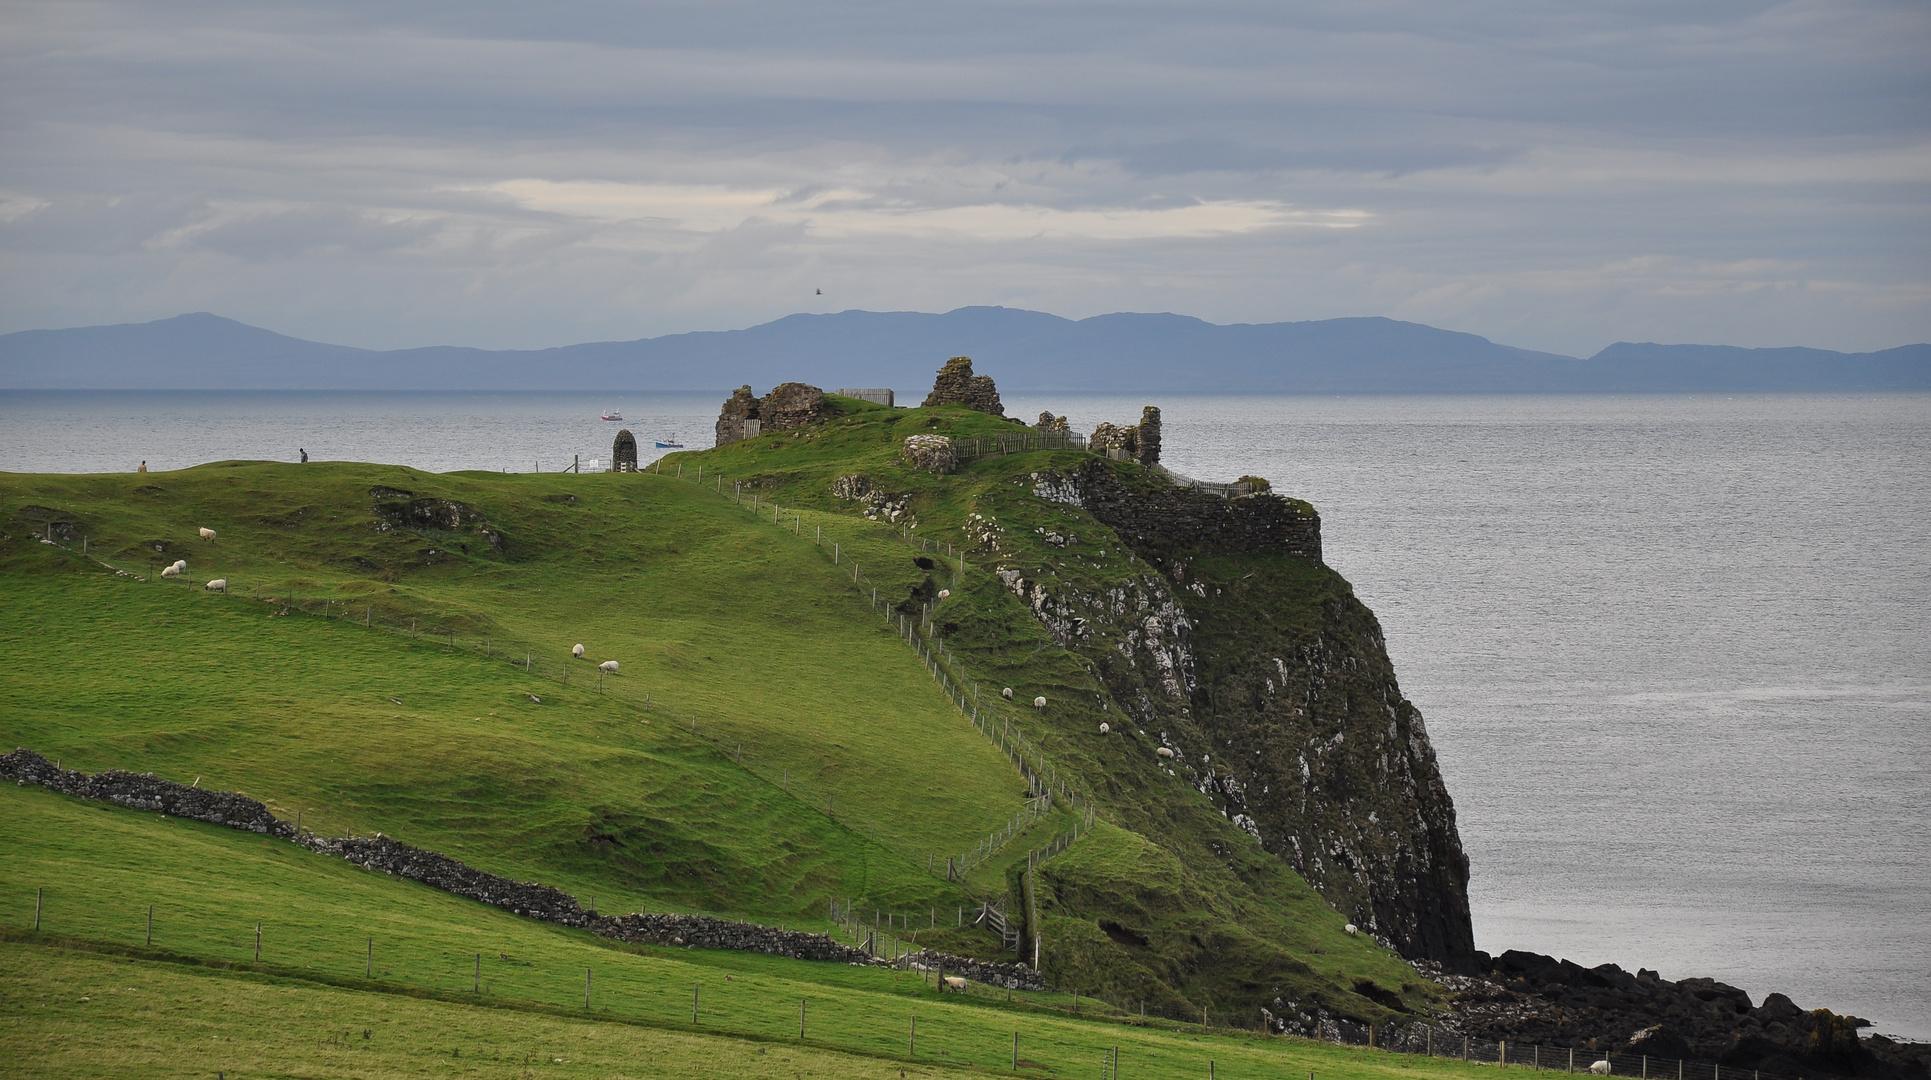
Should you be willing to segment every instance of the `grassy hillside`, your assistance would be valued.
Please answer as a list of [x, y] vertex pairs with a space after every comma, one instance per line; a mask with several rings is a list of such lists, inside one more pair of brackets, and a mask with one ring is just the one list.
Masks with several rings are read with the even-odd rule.
[[[375, 465], [222, 463], [162, 475], [0, 476], [0, 586], [9, 602], [0, 642], [18, 661], [0, 675], [0, 742], [31, 747], [81, 769], [126, 768], [248, 793], [320, 833], [382, 832], [499, 873], [561, 886], [606, 911], [684, 909], [820, 927], [831, 899], [928, 915], [999, 896], [1020, 912], [1025, 851], [1075, 820], [1061, 809], [958, 882], [943, 867], [1026, 810], [1023, 778], [960, 706], [999, 738], [1014, 731], [1096, 811], [1101, 825], [1036, 873], [1043, 968], [1055, 985], [1177, 1017], [1209, 1012], [1248, 1024], [1274, 996], [1379, 1023], [1431, 1005], [1440, 991], [1366, 937], [1343, 933], [1344, 918], [1151, 753], [1158, 732], [1136, 731], [1083, 657], [1062, 648], [970, 545], [975, 521], [998, 520], [1002, 563], [1094, 592], [1129, 589], [1146, 568], [1083, 510], [1033, 496], [1028, 475], [1077, 460], [1066, 452], [979, 460], [951, 477], [910, 470], [895, 455], [908, 432], [1007, 433], [1011, 424], [961, 409], [887, 410], [839, 401], [843, 412], [824, 425], [665, 460], [663, 472], [631, 475], [434, 475]], [[1325, 567], [1294, 565], [1282, 618], [1347, 587]], [[930, 604], [954, 699], [899, 631]], [[958, 930], [926, 935], [947, 950], [995, 954], [994, 938]], [[76, 853], [36, 870], [51, 885], [89, 888]], [[500, 916], [441, 897], [465, 935]], [[356, 921], [363, 899], [343, 899], [324, 923]], [[852, 475], [897, 501], [850, 499]], [[158, 576], [177, 558], [189, 560], [188, 582]], [[238, 889], [209, 863], [216, 895]], [[622, 673], [600, 679], [594, 664], [612, 658]], [[3, 878], [16, 893], [31, 884], [10, 867]], [[199, 587], [212, 575], [229, 580], [225, 595]]]
[[[1086, 1076], [1117, 1046], [1124, 1076], [1196, 1077], [1212, 1058], [1218, 1076], [1376, 1078], [1393, 1075], [1464, 1076], [1479, 1067], [1166, 1023], [1128, 1026], [1110, 1007], [1064, 994], [936, 993], [921, 975], [722, 952], [626, 946], [522, 919], [265, 838], [27, 789], [1, 789], [10, 854], [0, 879], [0, 983], [0, 1060], [32, 1064], [36, 1076], [100, 1076], [171, 1070], [378, 1076], [435, 1068], [495, 1075], [765, 1075], [890, 1076], [900, 1068], [1009, 1070], [1013, 1032], [1032, 1075]], [[31, 931], [36, 882], [46, 882], [40, 932]], [[797, 1040], [800, 1001], [807, 1002], [807, 1041]], [[692, 988], [698, 993], [699, 1022], [691, 1024]], [[262, 932], [261, 960], [253, 958], [257, 922]]]

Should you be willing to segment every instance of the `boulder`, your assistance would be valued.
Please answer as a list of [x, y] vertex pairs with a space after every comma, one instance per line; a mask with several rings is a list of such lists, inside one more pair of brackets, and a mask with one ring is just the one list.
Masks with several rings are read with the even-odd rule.
[[950, 438], [933, 434], [916, 434], [906, 437], [901, 447], [900, 456], [908, 464], [934, 473], [947, 474], [955, 472], [959, 464], [956, 450]]
[[1683, 1059], [1695, 1056], [1687, 1039], [1666, 1025], [1658, 1024], [1635, 1032], [1622, 1049], [1624, 1053], [1647, 1056], [1652, 1058]]

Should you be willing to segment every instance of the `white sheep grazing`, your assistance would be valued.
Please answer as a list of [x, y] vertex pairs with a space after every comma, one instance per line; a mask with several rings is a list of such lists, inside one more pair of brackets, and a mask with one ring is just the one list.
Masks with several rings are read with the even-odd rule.
[[1004, 687], [1002, 690], [1002, 696], [1007, 700], [1011, 700], [1014, 696], [1014, 690], [1010, 687]]
[[216, 536], [216, 531], [210, 528], [200, 527], [198, 531], [201, 538], [205, 540], [214, 540]]
[[584, 657], [585, 653], [585, 646], [580, 643], [574, 645], [572, 652], [573, 657], [580, 659]]
[[949, 590], [945, 589], [941, 589], [937, 595], [938, 599], [943, 600], [948, 599], [951, 595]]
[[1611, 1074], [1612, 1070], [1612, 1066], [1610, 1061], [1606, 1059], [1601, 1059], [1591, 1064], [1588, 1071], [1593, 1074], [1606, 1076]]
[[223, 578], [209, 580], [204, 586], [204, 589], [208, 591], [226, 591], [228, 584], [227, 579]]
[[967, 979], [957, 976], [945, 976], [943, 982], [948, 989], [963, 992], [967, 986]]
[[1047, 702], [1046, 698], [1042, 696], [1039, 696], [1034, 699], [1033, 704], [1035, 708], [1043, 708], [1046, 706]]
[[188, 566], [186, 559], [181, 559], [172, 564], [177, 573], [185, 572]]
[[1175, 751], [1165, 746], [1156, 748], [1156, 755], [1164, 759], [1172, 759]]
[[615, 660], [607, 660], [598, 665], [599, 670], [606, 673], [614, 674], [618, 672], [619, 668], [619, 663]]
[[1099, 728], [1099, 732], [1103, 735], [1110, 734], [1110, 726], [1108, 723], [1102, 722]]
[[1351, 935], [1355, 935], [1359, 933], [1358, 928], [1354, 923], [1349, 923], [1344, 926], [1344, 931]]
[[176, 566], [171, 565], [161, 569], [161, 576], [165, 578], [171, 578], [179, 575], [180, 571]]

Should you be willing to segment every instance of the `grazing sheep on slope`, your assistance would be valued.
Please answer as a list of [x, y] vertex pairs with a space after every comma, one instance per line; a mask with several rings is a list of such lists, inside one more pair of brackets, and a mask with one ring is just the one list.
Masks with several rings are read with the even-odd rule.
[[1014, 690], [1010, 687], [1006, 687], [1002, 689], [1002, 696], [1007, 700], [1011, 700], [1014, 696]]
[[215, 539], [217, 532], [213, 529], [205, 527], [201, 527], [198, 531], [202, 539], [211, 541]]
[[1611, 1074], [1612, 1068], [1610, 1061], [1606, 1059], [1602, 1059], [1596, 1061], [1589, 1066], [1589, 1072], [1593, 1074], [1606, 1076]]
[[945, 976], [944, 979], [945, 986], [949, 989], [963, 992], [967, 986], [967, 981], [965, 978], [956, 976]]
[[204, 586], [204, 589], [208, 591], [226, 591], [228, 584], [227, 579], [223, 578], [209, 580]]
[[618, 672], [619, 668], [619, 663], [615, 660], [608, 660], [599, 664], [599, 670], [606, 673], [614, 674]]
[[1174, 750], [1164, 746], [1156, 749], [1156, 755], [1164, 759], [1172, 759], [1174, 756]]
[[1100, 734], [1105, 735], [1110, 733], [1110, 723], [1102, 722], [1099, 727]]
[[1039, 696], [1034, 699], [1033, 704], [1035, 708], [1043, 708], [1046, 706], [1047, 702], [1046, 698], [1042, 696]]
[[584, 657], [585, 652], [585, 648], [583, 644], [579, 643], [573, 646], [572, 653], [573, 657], [580, 659]]

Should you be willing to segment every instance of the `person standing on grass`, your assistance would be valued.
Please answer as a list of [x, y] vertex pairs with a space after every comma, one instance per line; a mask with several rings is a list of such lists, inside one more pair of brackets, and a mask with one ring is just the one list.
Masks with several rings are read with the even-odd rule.
[[309, 461], [305, 448], [300, 448], [300, 461], [305, 464]]

